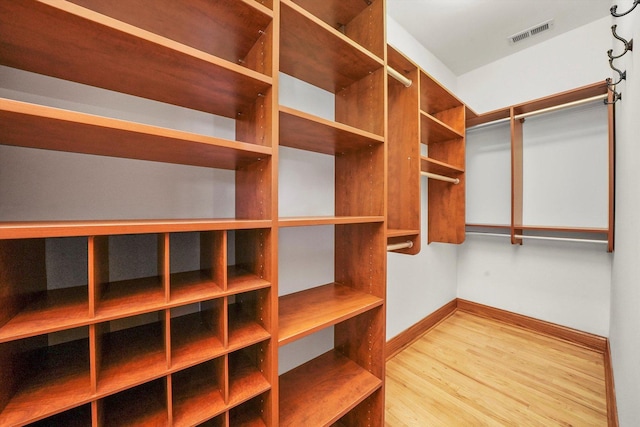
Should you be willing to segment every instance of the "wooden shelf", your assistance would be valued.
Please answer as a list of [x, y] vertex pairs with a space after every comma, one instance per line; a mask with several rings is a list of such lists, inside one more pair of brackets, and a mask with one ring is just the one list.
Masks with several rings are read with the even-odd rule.
[[[233, 118], [254, 103], [260, 93], [268, 92], [273, 82], [270, 77], [179, 43], [65, 1], [47, 3], [35, 1], [5, 3], [1, 12], [0, 37], [3, 41], [0, 57], [3, 65], [181, 106]], [[64, 55], [59, 54], [62, 47]]]
[[162, 220], [151, 219], [149, 220], [102, 220], [80, 221], [44, 221], [22, 222], [0, 222], [0, 234], [6, 239], [43, 238], [59, 237], [140, 234], [203, 231], [253, 229], [271, 228], [271, 220], [208, 219], [182, 219]]
[[434, 116], [438, 113], [456, 108], [463, 107], [464, 103], [461, 101], [445, 88], [435, 79], [423, 71], [420, 71], [420, 108], [428, 114]]
[[223, 391], [224, 383], [223, 378], [219, 377], [224, 371], [219, 361], [213, 361], [172, 375], [173, 421], [173, 426], [192, 426], [216, 416], [226, 409]]
[[296, 217], [280, 218], [277, 223], [281, 227], [297, 227], [310, 226], [333, 225], [354, 224], [375, 223], [384, 221], [384, 217], [374, 216], [340, 216], [332, 217], [326, 216], [328, 217]]
[[228, 321], [228, 348], [231, 352], [266, 340], [270, 338], [270, 334], [257, 322], [255, 313], [247, 313], [236, 308], [237, 304], [231, 304], [228, 309], [229, 320]]
[[258, 161], [271, 155], [273, 149], [265, 146], [228, 140], [165, 128], [126, 121], [0, 98], [0, 119], [5, 125], [0, 128], [0, 140], [2, 144], [70, 152], [162, 162], [234, 170]]
[[[266, 427], [264, 419], [264, 404], [262, 401], [264, 395], [259, 395], [246, 402], [243, 403], [233, 408], [229, 412], [229, 425], [232, 426], [255, 427]], [[222, 425], [213, 427], [223, 427]]]
[[337, 92], [360, 80], [379, 68], [383, 67], [383, 61], [335, 29], [294, 3], [290, 0], [281, 0], [281, 24], [280, 71], [333, 93]]
[[223, 290], [211, 277], [211, 273], [207, 271], [200, 270], [171, 274], [170, 279], [170, 301], [172, 305], [177, 304], [187, 304], [220, 296], [223, 294]]
[[97, 320], [104, 321], [127, 316], [131, 316], [164, 308], [166, 303], [165, 294], [161, 277], [148, 277], [146, 278], [134, 279], [108, 283], [100, 285], [102, 289], [101, 294], [101, 298], [97, 304], [95, 316]]
[[[0, 425], [23, 425], [54, 414], [89, 401], [92, 397], [89, 364], [89, 344], [87, 339], [83, 339], [38, 349], [26, 354], [14, 355], [15, 360], [11, 370], [5, 374], [13, 376], [12, 380], [17, 381], [15, 393], [9, 397], [7, 405], [0, 411]], [[36, 362], [23, 369], [15, 368], [24, 365], [25, 358]], [[3, 381], [4, 391], [0, 392], [3, 396], [10, 391], [9, 385]], [[1, 344], [5, 346], [10, 344]]]
[[91, 424], [91, 404], [85, 404], [78, 407], [70, 409], [42, 420], [29, 424], [29, 427], [45, 427], [54, 426], [77, 427], [85, 427]]
[[0, 327], [0, 343], [12, 340], [24, 338], [90, 324], [87, 286], [80, 286], [43, 292], [33, 297], [32, 301], [5, 324]]
[[463, 138], [464, 134], [456, 131], [451, 127], [434, 117], [421, 111], [420, 118], [421, 116], [421, 142], [428, 145], [434, 143], [440, 143], [455, 139]]
[[[345, 414], [382, 385], [382, 380], [376, 377], [349, 359], [341, 355], [336, 351], [330, 351], [280, 376], [279, 384], [280, 392], [280, 427], [315, 426], [326, 426], [338, 420]], [[309, 402], [313, 402], [315, 410], [311, 411], [307, 410]]]
[[428, 172], [445, 175], [446, 176], [450, 175], [454, 175], [464, 173], [464, 169], [449, 164], [441, 161], [424, 156], [421, 156], [421, 171]]
[[227, 293], [240, 293], [269, 287], [271, 283], [244, 269], [238, 266], [228, 266], [227, 279]]
[[236, 406], [262, 393], [271, 389], [271, 386], [260, 369], [244, 352], [256, 349], [250, 348], [237, 351], [229, 355], [229, 406]]
[[98, 395], [108, 395], [162, 376], [166, 374], [168, 368], [164, 343], [164, 332], [160, 323], [153, 323], [105, 334], [102, 338], [98, 338], [101, 343], [98, 347], [102, 349], [102, 364], [97, 374], [98, 380], [97, 391]]
[[363, 148], [373, 144], [379, 144], [385, 142], [383, 137], [346, 125], [317, 117], [297, 110], [280, 106], [280, 145], [305, 150], [326, 154], [333, 155]]
[[182, 369], [203, 362], [210, 360], [225, 353], [222, 326], [216, 324], [218, 314], [211, 311], [207, 310], [171, 319], [171, 370]]
[[108, 397], [103, 400], [102, 410], [104, 413], [104, 426], [135, 425], [162, 426], [169, 426], [165, 379], [159, 379]]
[[282, 346], [327, 327], [331, 326], [383, 304], [382, 299], [337, 283], [333, 283], [279, 297], [279, 331], [278, 344]]
[[405, 230], [387, 229], [386, 236], [387, 234], [387, 238], [408, 237], [412, 237], [420, 234], [420, 230]]

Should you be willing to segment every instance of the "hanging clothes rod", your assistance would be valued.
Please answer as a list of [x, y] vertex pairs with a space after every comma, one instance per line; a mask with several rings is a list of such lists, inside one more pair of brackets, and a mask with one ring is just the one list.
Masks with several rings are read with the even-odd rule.
[[408, 241], [399, 243], [393, 244], [391, 244], [387, 245], [387, 251], [392, 251], [401, 249], [412, 248], [413, 246], [413, 242], [411, 241]]
[[469, 235], [487, 236], [496, 237], [510, 237], [510, 234], [493, 233], [489, 233], [474, 231], [467, 231], [466, 234]]
[[469, 127], [466, 129], [467, 131], [471, 130], [475, 130], [495, 125], [511, 121], [510, 117], [504, 117], [506, 118], [497, 119], [489, 122], [483, 123]]
[[541, 236], [521, 235], [517, 234], [513, 237], [520, 239], [546, 240], [556, 241], [571, 242], [588, 243], [592, 243], [607, 244], [609, 241], [603, 240], [572, 238], [556, 237]]
[[594, 101], [607, 99], [607, 94], [603, 94], [575, 101], [559, 105], [542, 109], [521, 114], [514, 116], [514, 119], [520, 119], [536, 115], [550, 112], [558, 110], [581, 105], [589, 103]]
[[429, 172], [421, 172], [421, 175], [425, 176], [429, 178], [438, 180], [448, 182], [455, 184], [459, 184], [460, 180], [457, 178], [453, 178], [433, 173]]
[[412, 80], [406, 77], [402, 74], [396, 70], [388, 66], [387, 67], [387, 71], [388, 75], [394, 78], [400, 82], [406, 87], [410, 87], [412, 84]]

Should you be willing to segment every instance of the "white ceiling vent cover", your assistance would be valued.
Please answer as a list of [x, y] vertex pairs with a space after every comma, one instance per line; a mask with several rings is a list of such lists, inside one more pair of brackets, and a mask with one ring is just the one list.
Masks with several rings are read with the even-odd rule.
[[553, 19], [551, 19], [522, 31], [519, 32], [508, 37], [508, 39], [511, 44], [519, 42], [528, 38], [549, 30], [553, 28], [554, 23]]

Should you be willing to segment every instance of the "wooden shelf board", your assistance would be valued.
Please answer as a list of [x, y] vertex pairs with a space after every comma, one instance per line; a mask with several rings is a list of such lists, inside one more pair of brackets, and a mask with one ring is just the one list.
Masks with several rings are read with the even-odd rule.
[[349, 359], [341, 355], [336, 351], [330, 351], [280, 376], [279, 382], [280, 396], [280, 427], [315, 426], [326, 426], [338, 420], [350, 410], [382, 386], [382, 381]]
[[421, 142], [424, 144], [437, 143], [465, 137], [463, 133], [459, 133], [449, 126], [436, 118], [422, 111], [420, 113]]
[[245, 0], [241, 1], [219, 0], [214, 2], [186, 1], [177, 2], [170, 0], [154, 1], [154, 13], [141, 13], [139, 9], [140, 3], [132, 1], [116, 2], [106, 2], [99, 0], [71, 0], [71, 2], [151, 32], [233, 62], [243, 59], [259, 39], [260, 31], [266, 29], [273, 19], [273, 11], [255, 1]]
[[166, 392], [164, 384], [164, 380], [158, 380], [108, 397], [103, 400], [104, 426], [134, 425], [155, 426], [169, 426]]
[[600, 82], [588, 85], [549, 96], [526, 102], [525, 103], [513, 106], [515, 116], [516, 115], [526, 113], [543, 109], [579, 100], [588, 98], [599, 95], [606, 94], [608, 89], [605, 81]]
[[234, 351], [269, 339], [271, 335], [259, 324], [253, 319], [243, 313], [239, 313], [230, 306], [229, 311], [228, 349], [228, 351]]
[[464, 169], [455, 166], [435, 159], [424, 156], [421, 156], [421, 171], [428, 172], [445, 175], [456, 174], [464, 173]]
[[[3, 65], [181, 106], [233, 118], [248, 105], [252, 105], [260, 93], [265, 93], [272, 86], [272, 78], [164, 37], [152, 33], [65, 1], [27, 1], [23, 2], [3, 2], [1, 11], [0, 38], [4, 41], [0, 51]], [[63, 46], [65, 55], [59, 54]]]
[[584, 233], [605, 234], [609, 232], [608, 228], [588, 227], [582, 227], [560, 226], [542, 226], [530, 225], [526, 226], [522, 225], [515, 225], [514, 227], [521, 230], [530, 231], [548, 231], [555, 232], [578, 233]]
[[357, 291], [349, 287], [335, 283], [325, 285], [283, 296], [279, 298], [279, 331], [278, 344], [281, 346], [365, 312], [384, 303], [383, 300], [372, 295]]
[[126, 121], [0, 98], [0, 121], [6, 124], [0, 127], [0, 140], [3, 144], [42, 149], [161, 162], [234, 170], [269, 156], [272, 151], [270, 147], [228, 140], [192, 133]]
[[387, 238], [406, 237], [412, 237], [416, 236], [420, 234], [420, 230], [416, 230], [396, 229], [387, 229], [386, 234]]
[[223, 292], [221, 287], [215, 283], [208, 272], [200, 270], [177, 273], [170, 274], [170, 301], [171, 305], [178, 304], [186, 304], [196, 302], [221, 296]]
[[205, 421], [218, 415], [223, 412], [226, 408], [223, 396], [218, 385], [214, 383], [214, 378], [200, 377], [195, 379], [188, 384], [180, 384], [174, 377], [173, 382], [173, 390], [174, 426], [193, 426]]
[[[203, 312], [199, 312], [171, 319], [171, 369], [174, 370], [182, 369], [223, 355], [225, 351], [221, 336], [218, 336], [216, 331], [214, 331], [203, 321]], [[213, 316], [213, 312], [209, 315]]]
[[154, 323], [110, 333], [104, 338], [101, 346], [103, 351], [101, 368], [98, 373], [98, 379], [97, 394], [102, 396], [118, 392], [123, 390], [163, 376], [167, 373], [167, 363], [164, 345], [162, 328], [159, 323]]
[[318, 216], [316, 217], [283, 217], [278, 219], [278, 225], [281, 227], [297, 227], [308, 226], [331, 225], [355, 224], [383, 222], [385, 217], [375, 216]]
[[290, 0], [281, 0], [281, 22], [280, 71], [333, 93], [339, 91], [364, 77], [383, 66], [383, 61], [335, 29], [294, 3]]
[[74, 287], [47, 291], [36, 295], [31, 302], [0, 328], [0, 343], [12, 340], [34, 336], [90, 324], [87, 286]]
[[254, 274], [249, 272], [238, 266], [228, 266], [227, 273], [227, 293], [231, 293], [233, 294], [270, 287], [271, 286], [270, 282], [261, 278]]
[[431, 115], [454, 108], [460, 107], [465, 104], [428, 74], [421, 70], [420, 75], [420, 89], [421, 95], [420, 104], [420, 108]]
[[500, 109], [487, 112], [479, 115], [471, 116], [467, 115], [465, 126], [467, 128], [474, 126], [492, 122], [498, 120], [504, 119], [510, 117], [510, 107]]
[[[31, 377], [19, 384], [19, 388], [0, 413], [0, 425], [23, 425], [60, 412], [90, 401], [92, 396], [89, 366], [89, 341], [85, 339], [66, 343], [39, 350], [38, 359], [40, 363], [32, 367]], [[7, 376], [15, 373], [7, 372]]]
[[499, 224], [477, 223], [467, 223], [466, 222], [465, 227], [475, 227], [479, 228], [496, 229], [510, 229], [512, 225], [506, 224]]
[[100, 300], [97, 305], [95, 318], [100, 321], [111, 320], [115, 318], [135, 315], [164, 308], [166, 304], [164, 291], [161, 277], [147, 277], [138, 279], [124, 280], [101, 285], [103, 289]]
[[367, 2], [363, 2], [350, 0], [326, 0], [322, 1], [312, 0], [292, 0], [297, 4], [301, 5], [303, 8], [319, 18], [330, 26], [336, 28], [342, 25], [348, 24], [368, 6]]
[[246, 411], [239, 412], [235, 412], [230, 418], [230, 426], [255, 427], [266, 427], [266, 425], [260, 416], [260, 414], [255, 411], [245, 412]]
[[149, 219], [147, 220], [98, 220], [76, 221], [41, 221], [19, 222], [0, 222], [0, 238], [7, 239], [40, 238], [109, 235], [162, 233], [204, 231], [252, 229], [271, 228], [271, 220], [208, 219]]
[[383, 137], [346, 125], [317, 117], [312, 115], [286, 107], [280, 106], [280, 145], [324, 154], [333, 155], [359, 149], [371, 145], [385, 142]]
[[271, 389], [271, 385], [257, 368], [244, 360], [230, 363], [229, 382], [229, 406], [236, 406], [258, 395]]

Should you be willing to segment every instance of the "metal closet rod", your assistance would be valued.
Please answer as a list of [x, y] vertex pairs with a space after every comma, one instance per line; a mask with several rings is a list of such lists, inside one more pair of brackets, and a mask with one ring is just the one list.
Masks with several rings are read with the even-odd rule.
[[511, 119], [510, 117], [506, 117], [504, 118], [498, 119], [488, 122], [483, 123], [469, 127], [466, 129], [467, 131], [471, 130], [475, 130], [491, 126], [500, 124], [505, 122], [509, 122]]
[[475, 231], [466, 231], [466, 234], [469, 235], [488, 236], [495, 237], [510, 237], [512, 236], [508, 233], [495, 233]]
[[406, 77], [402, 74], [396, 70], [388, 66], [387, 67], [387, 71], [388, 75], [394, 78], [400, 82], [406, 87], [410, 87], [412, 84], [412, 80]]
[[425, 176], [429, 178], [438, 180], [448, 182], [455, 184], [459, 184], [460, 180], [457, 178], [453, 178], [433, 173], [429, 172], [421, 172], [421, 175]]
[[413, 242], [408, 240], [409, 241], [399, 243], [391, 244], [387, 245], [387, 251], [392, 251], [401, 249], [412, 248], [413, 246]]
[[520, 239], [546, 240], [557, 241], [570, 242], [591, 243], [595, 243], [606, 244], [609, 242], [605, 240], [586, 239], [576, 238], [553, 237], [545, 236], [536, 236], [515, 234], [514, 237]]
[[520, 114], [514, 116], [514, 119], [520, 119], [536, 115], [555, 111], [567, 108], [581, 105], [595, 101], [599, 100], [603, 100], [607, 99], [607, 94], [602, 94], [595, 96], [575, 101], [550, 107], [538, 110]]

